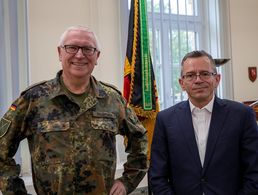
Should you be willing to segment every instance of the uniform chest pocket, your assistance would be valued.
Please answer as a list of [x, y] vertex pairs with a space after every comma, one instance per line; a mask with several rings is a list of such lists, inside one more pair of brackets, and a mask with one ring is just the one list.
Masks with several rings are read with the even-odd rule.
[[117, 121], [116, 117], [113, 113], [103, 112], [93, 112], [92, 116], [91, 125], [93, 129], [100, 130], [106, 130], [111, 132], [116, 133], [117, 127]]
[[66, 131], [70, 128], [70, 124], [69, 122], [59, 121], [55, 120], [57, 121], [47, 121], [39, 122], [38, 125], [38, 131], [43, 133], [52, 132], [61, 132]]

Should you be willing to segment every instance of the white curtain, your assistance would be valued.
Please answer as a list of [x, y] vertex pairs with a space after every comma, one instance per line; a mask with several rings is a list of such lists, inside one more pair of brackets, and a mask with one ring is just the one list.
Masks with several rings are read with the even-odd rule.
[[25, 0], [0, 0], [0, 11], [1, 15], [0, 20], [0, 60], [0, 115], [1, 118], [10, 105], [13, 100], [18, 97], [20, 91], [25, 89], [28, 84], [28, 61], [27, 38], [27, 28], [26, 9], [26, 5], [27, 5]]
[[[14, 100], [18, 97], [20, 92], [25, 89], [28, 85], [28, 60], [27, 37], [27, 23], [26, 12], [27, 4], [26, 0], [0, 0], [0, 41], [0, 107], [0, 117], [2, 117], [9, 107]], [[22, 163], [20, 152], [20, 147], [15, 156], [16, 162], [20, 164]]]

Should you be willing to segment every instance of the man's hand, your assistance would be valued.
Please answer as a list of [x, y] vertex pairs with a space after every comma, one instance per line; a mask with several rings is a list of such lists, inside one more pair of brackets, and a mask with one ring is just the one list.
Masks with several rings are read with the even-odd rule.
[[109, 195], [126, 195], [127, 193], [124, 185], [121, 181], [117, 180], [116, 180], [111, 189]]

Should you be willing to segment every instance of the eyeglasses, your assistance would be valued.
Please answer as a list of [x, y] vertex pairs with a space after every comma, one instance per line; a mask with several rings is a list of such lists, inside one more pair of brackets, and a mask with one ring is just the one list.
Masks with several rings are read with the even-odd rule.
[[198, 74], [196, 73], [188, 73], [182, 76], [182, 78], [186, 80], [187, 81], [193, 81], [197, 79], [197, 76], [201, 77], [199, 78], [203, 80], [208, 80], [212, 77], [210, 76], [214, 76], [218, 74], [217, 73], [205, 71], [199, 73]]
[[82, 47], [74, 45], [65, 45], [60, 47], [64, 48], [67, 53], [72, 54], [76, 54], [79, 50], [80, 49], [81, 49], [83, 54], [87, 56], [92, 56], [97, 50], [96, 48], [87, 46]]

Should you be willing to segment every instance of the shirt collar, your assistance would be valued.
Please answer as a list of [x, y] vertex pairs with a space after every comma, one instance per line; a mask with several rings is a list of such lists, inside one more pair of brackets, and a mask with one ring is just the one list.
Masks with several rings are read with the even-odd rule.
[[[215, 96], [214, 94], [211, 100], [207, 105], [200, 109], [205, 109], [211, 113], [213, 109], [214, 99], [215, 101]], [[193, 105], [191, 101], [189, 99], [190, 109], [192, 113], [193, 111], [193, 110], [197, 108], [197, 107]]]

